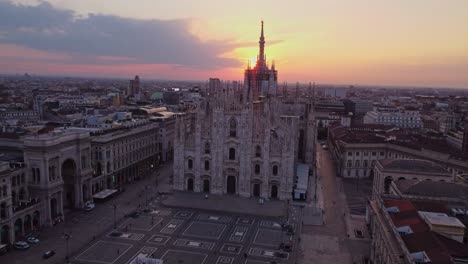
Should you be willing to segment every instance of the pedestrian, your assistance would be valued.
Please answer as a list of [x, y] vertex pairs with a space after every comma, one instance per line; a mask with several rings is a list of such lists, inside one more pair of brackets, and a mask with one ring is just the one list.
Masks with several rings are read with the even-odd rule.
[[120, 251], [121, 250], [117, 249], [117, 255], [120, 255]]

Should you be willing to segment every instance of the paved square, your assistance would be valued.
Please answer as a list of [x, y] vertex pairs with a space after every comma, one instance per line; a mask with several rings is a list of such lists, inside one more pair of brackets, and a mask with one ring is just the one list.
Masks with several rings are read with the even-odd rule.
[[203, 213], [198, 215], [197, 219], [201, 220], [217, 222], [226, 223], [230, 223], [232, 219], [232, 218], [228, 216], [209, 214], [205, 214]]
[[233, 257], [223, 256], [219, 256], [216, 262], [216, 264], [232, 264], [234, 262], [235, 258]]
[[204, 264], [206, 259], [208, 255], [206, 254], [190, 252], [177, 250], [167, 250], [162, 257], [164, 264]]
[[225, 243], [227, 244], [224, 244], [220, 251], [220, 252], [225, 253], [236, 254], [238, 255], [242, 250], [243, 246], [239, 245], [231, 244]]
[[162, 228], [160, 232], [166, 234], [173, 234], [184, 222], [184, 220], [176, 219], [171, 219], [164, 228]]
[[162, 218], [153, 216], [143, 216], [143, 215], [136, 218], [131, 218], [128, 220], [123, 222], [119, 227], [124, 230], [128, 230], [131, 229], [136, 230], [149, 231], [152, 229], [162, 221]]
[[147, 242], [149, 243], [161, 245], [165, 245], [170, 239], [171, 238], [167, 236], [157, 235], [153, 235], [153, 236], [149, 238]]
[[137, 257], [151, 257], [151, 256], [157, 249], [158, 248], [150, 247], [146, 247], [146, 246], [142, 248], [126, 263], [129, 264], [140, 264], [138, 260], [137, 261]]
[[175, 246], [179, 246], [193, 248], [199, 249], [210, 250], [214, 247], [215, 243], [209, 242], [192, 240], [184, 239], [177, 239], [174, 243]]
[[211, 223], [197, 222], [192, 222], [188, 227], [183, 233], [184, 236], [198, 237], [201, 238], [214, 239], [218, 240], [222, 235], [227, 225]]
[[[250, 248], [248, 254], [254, 256], [272, 258], [276, 258], [275, 253], [278, 251], [274, 250], [271, 250], [259, 248]], [[285, 256], [285, 257], [281, 259], [288, 259], [289, 257], [289, 253], [287, 253], [283, 252], [283, 253]]]
[[260, 224], [260, 226], [265, 227], [273, 228], [277, 229], [281, 229], [281, 224], [277, 222], [273, 221], [261, 221]]
[[[260, 229], [258, 229], [254, 239], [254, 244], [261, 245], [278, 247], [281, 244], [283, 232], [278, 230]], [[285, 233], [284, 236], [286, 237]]]
[[107, 235], [107, 237], [114, 238], [124, 239], [129, 240], [133, 240], [137, 241], [142, 239], [144, 236], [144, 234], [133, 233], [116, 231], [113, 231]]
[[148, 213], [152, 215], [165, 216], [169, 216], [172, 212], [171, 210], [167, 210], [161, 209], [163, 210], [153, 210]]
[[104, 263], [108, 263], [112, 264], [113, 263], [122, 256], [125, 252], [129, 250], [132, 246], [131, 244], [118, 243], [112, 242], [98, 241], [83, 252], [74, 259], [81, 261]]
[[236, 226], [232, 232], [230, 236], [229, 241], [236, 242], [243, 242], [245, 237], [246, 237], [249, 228], [245, 226]]
[[[72, 258], [75, 264], [135, 264], [137, 257], [142, 256], [163, 260], [165, 264], [269, 264], [275, 260], [280, 260], [280, 264], [294, 264], [295, 260], [291, 254], [285, 254], [285, 258], [278, 259], [275, 255], [282, 240], [288, 239], [286, 233], [282, 231], [279, 218], [233, 214], [218, 212], [198, 210], [158, 208], [144, 211], [138, 218], [125, 218], [118, 230], [110, 230]], [[244, 254], [249, 254], [248, 258], [244, 259]], [[153, 225], [149, 224], [153, 219]]]
[[239, 217], [237, 220], [237, 224], [243, 224], [252, 225], [255, 221], [255, 219], [251, 218], [243, 217]]
[[173, 216], [176, 217], [186, 219], [190, 219], [192, 217], [193, 213], [189, 211], [179, 211]]

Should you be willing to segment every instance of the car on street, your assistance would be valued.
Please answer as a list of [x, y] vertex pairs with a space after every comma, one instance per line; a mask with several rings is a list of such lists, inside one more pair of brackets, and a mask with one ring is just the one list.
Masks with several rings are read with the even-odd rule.
[[139, 217], [141, 213], [138, 211], [133, 211], [125, 215], [127, 217], [137, 218]]
[[43, 255], [43, 259], [47, 259], [55, 255], [55, 251], [51, 250], [50, 251], [46, 251]]
[[23, 241], [18, 241], [14, 243], [14, 248], [20, 250], [27, 250], [30, 246], [27, 242]]
[[91, 202], [86, 202], [84, 206], [84, 210], [86, 211], [90, 211], [94, 209], [95, 208], [95, 204]]
[[40, 242], [39, 239], [38, 239], [35, 237], [31, 236], [27, 238], [27, 242], [29, 243], [36, 244]]
[[327, 150], [328, 148], [329, 147], [325, 144], [324, 143], [321, 147], [323, 148], [321, 149]]

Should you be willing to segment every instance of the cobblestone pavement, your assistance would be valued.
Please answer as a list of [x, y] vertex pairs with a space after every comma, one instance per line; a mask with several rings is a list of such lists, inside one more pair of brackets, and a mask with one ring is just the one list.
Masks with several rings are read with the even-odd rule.
[[[93, 211], [87, 212], [79, 210], [66, 213], [65, 218], [65, 222], [52, 227], [41, 230], [38, 236], [40, 243], [32, 246], [27, 251], [12, 251], [0, 257], [0, 263], [14, 264], [37, 263], [64, 263], [67, 250], [67, 244], [63, 238], [63, 232], [71, 233], [71, 237], [69, 241], [69, 250], [70, 254], [83, 250], [83, 248], [94, 242], [93, 238], [99, 237], [103, 232], [112, 228], [114, 223], [114, 213], [113, 204], [117, 204], [116, 215], [116, 219], [117, 223], [121, 222], [127, 213], [141, 206], [145, 206], [145, 198], [149, 199], [152, 195], [147, 196], [142, 194], [146, 186], [151, 186], [148, 193], [156, 194], [158, 189], [167, 189], [169, 182], [169, 177], [172, 173], [172, 164], [162, 165], [152, 176], [151, 176], [131, 184], [125, 185], [126, 191], [122, 193], [110, 200], [103, 203], [98, 203]], [[47, 260], [42, 260], [42, 254], [49, 250], [54, 250], [56, 255]], [[156, 187], [156, 174], [160, 173], [158, 185]], [[107, 263], [104, 259], [103, 263]]]

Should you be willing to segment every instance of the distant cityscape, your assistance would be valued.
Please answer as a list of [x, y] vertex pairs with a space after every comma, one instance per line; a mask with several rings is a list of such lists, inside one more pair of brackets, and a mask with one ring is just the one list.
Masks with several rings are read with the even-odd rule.
[[222, 80], [214, 76], [204, 81], [147, 80], [138, 73], [125, 79], [45, 77], [28, 74], [0, 76], [0, 263], [37, 263], [41, 257], [43, 263], [163, 263], [167, 264], [304, 263], [468, 263], [468, 93], [466, 89], [345, 85], [281, 82], [281, 66], [266, 59], [266, 29], [261, 21], [257, 62], [246, 66], [243, 81]]

